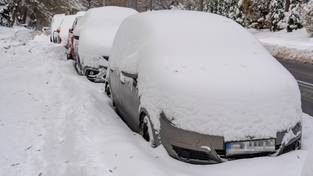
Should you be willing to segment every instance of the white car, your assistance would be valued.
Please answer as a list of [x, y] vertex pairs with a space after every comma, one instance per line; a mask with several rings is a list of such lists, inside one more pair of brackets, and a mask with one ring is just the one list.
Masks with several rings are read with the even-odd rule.
[[111, 49], [115, 35], [119, 27], [123, 20], [132, 15], [138, 12], [129, 8], [118, 7], [114, 7], [106, 6], [108, 7], [95, 8], [88, 10], [86, 14], [82, 18], [79, 25], [74, 33], [74, 38], [79, 40], [78, 45], [78, 54], [76, 55], [75, 62], [76, 60], [75, 66], [79, 74], [86, 75], [89, 80], [97, 82], [101, 82], [105, 80], [107, 64], [107, 59], [108, 61], [110, 55]]
[[245, 29], [234, 21], [221, 16], [208, 13], [187, 11], [154, 11], [131, 16], [124, 21], [116, 35], [109, 63], [109, 84], [112, 99], [117, 111], [132, 130], [139, 133], [154, 146], [163, 145], [170, 156], [186, 162], [197, 163], [218, 163], [227, 159], [275, 154], [281, 154], [301, 147], [301, 139], [302, 129], [301, 120], [302, 112], [299, 88], [295, 79], [279, 62], [275, 60], [261, 44]]
[[75, 21], [77, 17], [85, 16], [83, 15], [87, 12], [81, 11], [79, 12], [78, 12], [74, 15], [68, 15], [64, 17], [60, 25], [60, 36], [63, 44], [66, 45], [67, 41], [68, 41], [69, 33], [69, 32], [72, 28], [73, 24]]
[[61, 43], [65, 45], [67, 44], [69, 31], [71, 29], [76, 17], [81, 16], [83, 16], [85, 12], [81, 11], [74, 15], [66, 15], [62, 14], [54, 15], [52, 22], [52, 28], [51, 26], [52, 32], [51, 37], [51, 41], [55, 43]]
[[54, 15], [51, 22], [51, 26], [50, 28], [51, 30], [50, 41], [54, 43], [60, 43], [61, 41], [59, 36], [60, 30], [60, 26], [65, 16], [65, 14], [57, 14], [55, 15]]

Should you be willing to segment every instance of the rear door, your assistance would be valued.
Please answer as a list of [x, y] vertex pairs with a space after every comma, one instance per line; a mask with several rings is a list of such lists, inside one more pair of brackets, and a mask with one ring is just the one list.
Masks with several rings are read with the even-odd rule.
[[137, 77], [139, 77], [135, 74], [128, 73], [124, 71], [120, 71], [120, 81], [123, 88], [123, 96], [122, 107], [124, 111], [127, 115], [127, 119], [129, 123], [129, 124], [134, 131], [138, 131], [139, 129], [139, 107], [140, 103], [138, 94], [137, 81]]
[[137, 132], [138, 132], [139, 128], [139, 113], [138, 115], [139, 107], [139, 101], [136, 75], [127, 73], [122, 71], [114, 70], [110, 69], [110, 73], [109, 78], [111, 89], [114, 100], [115, 106], [116, 106], [119, 113], [126, 122], [131, 129]]

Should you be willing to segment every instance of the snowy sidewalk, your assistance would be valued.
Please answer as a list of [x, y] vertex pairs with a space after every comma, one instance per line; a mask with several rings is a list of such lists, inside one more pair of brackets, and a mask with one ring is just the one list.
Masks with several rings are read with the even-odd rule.
[[71, 62], [65, 60], [65, 49], [61, 46], [50, 44], [48, 36], [38, 35], [32, 41], [33, 33], [24, 29], [9, 29], [0, 27], [0, 176], [109, 176], [113, 175], [120, 176], [205, 176], [209, 175], [220, 176], [301, 176], [302, 169], [309, 150], [313, 145], [313, 118], [303, 115], [303, 150], [295, 151], [276, 157], [264, 157], [231, 161], [215, 165], [192, 165], [170, 158], [162, 146], [154, 149], [137, 134], [133, 133], [117, 115], [112, 108], [110, 100], [104, 93], [102, 84], [95, 84], [76, 74]]
[[256, 38], [260, 40], [263, 45], [271, 52], [273, 56], [279, 59], [291, 60], [295, 60], [299, 62], [305, 63], [309, 63], [313, 64], [313, 38], [307, 33], [305, 29], [302, 29], [289, 33], [288, 34], [285, 30], [277, 32], [271, 32], [267, 30], [262, 31], [250, 30], [250, 31]]

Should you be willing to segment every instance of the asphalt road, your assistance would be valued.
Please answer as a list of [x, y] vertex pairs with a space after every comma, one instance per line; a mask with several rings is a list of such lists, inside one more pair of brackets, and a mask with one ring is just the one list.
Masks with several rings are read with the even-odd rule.
[[301, 92], [302, 98], [302, 108], [304, 112], [313, 116], [313, 65], [309, 64], [305, 64], [299, 63], [292, 61], [279, 60], [281, 63], [283, 65], [289, 70], [298, 81]]

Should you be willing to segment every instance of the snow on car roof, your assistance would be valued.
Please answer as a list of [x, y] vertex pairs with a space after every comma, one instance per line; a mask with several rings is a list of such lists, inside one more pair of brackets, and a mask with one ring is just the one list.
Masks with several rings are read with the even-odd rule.
[[88, 57], [109, 56], [110, 52], [112, 46], [115, 35], [120, 25], [125, 18], [138, 12], [134, 10], [129, 8], [120, 7], [106, 6], [107, 7], [96, 8], [90, 9], [81, 20], [79, 30], [76, 34], [80, 36], [80, 41], [78, 50], [80, 57]]
[[59, 28], [62, 21], [65, 16], [65, 14], [57, 14], [53, 16], [51, 24], [51, 32], [55, 31], [58, 27]]
[[123, 22], [115, 39], [110, 60], [110, 67], [131, 73], [138, 74], [138, 88], [141, 99], [141, 106], [147, 109], [156, 128], [159, 129], [159, 114], [163, 111], [173, 122], [177, 127], [205, 134], [224, 136], [226, 140], [241, 140], [251, 136], [258, 138], [276, 137], [276, 132], [285, 130], [299, 122], [301, 117], [301, 106], [299, 89], [295, 80], [288, 71], [281, 66], [261, 45], [251, 34], [238, 24], [224, 17], [208, 13], [184, 11], [157, 11], [133, 15]]
[[68, 15], [64, 17], [60, 25], [60, 36], [62, 40], [62, 43], [67, 42], [67, 41], [69, 30], [72, 26], [74, 22], [76, 17], [78, 16], [76, 15]]

